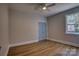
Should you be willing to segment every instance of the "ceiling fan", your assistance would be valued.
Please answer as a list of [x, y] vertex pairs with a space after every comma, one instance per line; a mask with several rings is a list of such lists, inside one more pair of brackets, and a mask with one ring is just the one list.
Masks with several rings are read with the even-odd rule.
[[37, 4], [37, 7], [35, 7], [39, 10], [44, 10], [42, 11], [48, 10], [48, 8], [56, 5], [56, 3], [41, 3]]

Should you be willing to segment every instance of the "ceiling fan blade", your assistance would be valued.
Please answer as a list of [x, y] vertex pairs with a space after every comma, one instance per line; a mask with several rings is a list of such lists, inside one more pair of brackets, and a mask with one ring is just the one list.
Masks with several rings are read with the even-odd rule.
[[56, 3], [53, 3], [49, 5], [46, 7], [51, 7], [56, 5]]
[[[41, 10], [42, 11], [43, 9], [44, 11], [49, 9], [48, 8], [56, 5], [56, 3], [41, 3], [37, 4], [38, 5], [34, 8], [37, 10]], [[46, 9], [45, 10], [45, 8], [46, 8]]]

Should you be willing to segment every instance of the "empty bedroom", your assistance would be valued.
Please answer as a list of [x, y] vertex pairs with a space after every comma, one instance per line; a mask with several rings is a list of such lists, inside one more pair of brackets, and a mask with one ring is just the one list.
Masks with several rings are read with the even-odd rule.
[[79, 56], [79, 3], [0, 3], [0, 56]]

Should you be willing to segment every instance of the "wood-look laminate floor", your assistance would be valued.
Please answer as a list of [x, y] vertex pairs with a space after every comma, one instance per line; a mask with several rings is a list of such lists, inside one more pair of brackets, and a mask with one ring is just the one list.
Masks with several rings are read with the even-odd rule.
[[43, 40], [45, 41], [42, 41], [30, 44], [23, 45], [15, 47], [10, 48], [9, 51], [8, 56], [79, 56], [79, 48], [67, 45], [66, 45], [59, 43], [47, 40]]

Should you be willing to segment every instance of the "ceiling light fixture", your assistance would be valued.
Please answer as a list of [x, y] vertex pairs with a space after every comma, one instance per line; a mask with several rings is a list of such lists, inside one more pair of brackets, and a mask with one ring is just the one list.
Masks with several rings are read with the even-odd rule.
[[44, 10], [47, 10], [47, 7], [45, 6], [41, 8]]
[[38, 5], [34, 8], [39, 10], [42, 11], [46, 11], [47, 10], [48, 11], [50, 7], [57, 5], [54, 3], [39, 3], [41, 4], [36, 4]]

